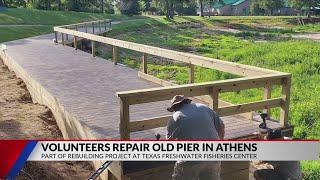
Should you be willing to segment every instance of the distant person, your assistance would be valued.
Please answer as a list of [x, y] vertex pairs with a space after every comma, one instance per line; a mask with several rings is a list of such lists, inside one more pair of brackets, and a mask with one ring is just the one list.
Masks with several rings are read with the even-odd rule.
[[[167, 140], [220, 140], [224, 138], [225, 131], [223, 122], [215, 112], [207, 106], [203, 104], [197, 103], [191, 103], [192, 100], [186, 98], [182, 95], [175, 95], [171, 101], [171, 106], [167, 110], [171, 112], [174, 112], [172, 118], [167, 125]], [[184, 161], [177, 161], [175, 165], [174, 170], [172, 177], [173, 180], [220, 180], [220, 167], [221, 163], [220, 161], [198, 162], [192, 161], [188, 162]]]
[[[256, 170], [254, 173], [254, 177], [258, 180], [300, 180], [302, 179], [302, 175], [299, 161], [264, 161], [267, 163], [272, 165], [274, 169], [264, 169]], [[280, 129], [275, 129], [277, 130], [269, 130], [265, 139], [268, 140], [285, 140], [292, 139], [287, 137], [282, 136], [282, 133]]]

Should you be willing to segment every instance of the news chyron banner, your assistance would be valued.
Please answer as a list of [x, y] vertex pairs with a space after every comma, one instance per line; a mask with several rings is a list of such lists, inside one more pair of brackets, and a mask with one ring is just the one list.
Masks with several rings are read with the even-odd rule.
[[249, 161], [253, 160], [284, 161], [314, 160], [319, 159], [320, 152], [320, 141], [118, 141], [114, 140], [110, 141], [30, 141], [26, 140], [6, 141], [0, 141], [0, 177], [15, 177], [26, 161], [119, 161], [209, 161]]

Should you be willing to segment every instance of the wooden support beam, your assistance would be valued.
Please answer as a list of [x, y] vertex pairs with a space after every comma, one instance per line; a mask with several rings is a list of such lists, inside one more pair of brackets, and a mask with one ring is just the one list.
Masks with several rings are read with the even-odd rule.
[[210, 88], [209, 91], [209, 96], [211, 97], [211, 101], [209, 105], [209, 107], [215, 111], [216, 112], [218, 111], [218, 107], [219, 99], [218, 101], [219, 95], [219, 89], [217, 88]]
[[74, 47], [76, 51], [77, 49], [77, 36], [74, 36], [73, 40], [74, 38]]
[[99, 20], [98, 24], [99, 28], [99, 34], [101, 31], [101, 22]]
[[64, 34], [65, 33], [61, 33], [61, 37], [62, 45], [64, 46], [65, 45]]
[[107, 22], [108, 21], [104, 20], [104, 26], [105, 32], [107, 29]]
[[129, 116], [129, 106], [128, 102], [126, 98], [120, 98], [120, 126], [119, 124], [120, 136], [121, 140], [129, 140], [130, 138], [130, 133]]
[[[271, 86], [267, 86], [265, 87], [264, 88], [264, 93], [263, 98], [264, 100], [271, 99], [271, 95], [272, 87]], [[267, 118], [265, 119], [270, 119], [270, 113], [271, 113], [270, 109], [264, 109], [263, 112], [268, 114]]]
[[194, 65], [190, 63], [189, 66], [189, 83], [194, 83], [194, 82], [195, 74], [194, 76], [195, 66]]
[[288, 118], [289, 110], [290, 96], [291, 80], [291, 76], [283, 78], [282, 87], [282, 93], [281, 98], [282, 96], [282, 102], [280, 112], [280, 123], [282, 127], [284, 127], [288, 125]]
[[117, 46], [113, 46], [113, 61], [115, 65], [117, 65], [118, 57], [118, 47]]
[[55, 37], [55, 43], [58, 43], [58, 32], [56, 31], [54, 31]]
[[[176, 86], [177, 84], [164, 80], [158, 78], [148, 74], [146, 74], [142, 72], [138, 71], [138, 77], [139, 77], [152, 82], [158, 84], [162, 86]], [[198, 96], [192, 97], [193, 99], [201, 101], [201, 102], [210, 106], [211, 101], [212, 103], [212, 98], [208, 95], [201, 95], [203, 96]], [[219, 100], [218, 104], [220, 108], [221, 107], [233, 106], [235, 104], [229, 103], [231, 102], [224, 101], [219, 99]], [[249, 112], [245, 113], [239, 114], [241, 116], [248, 119], [248, 120], [252, 120], [253, 118], [253, 112]]]
[[143, 53], [142, 58], [142, 71], [143, 73], [147, 74], [147, 54], [145, 53]]
[[92, 22], [92, 34], [96, 33], [95, 32], [95, 24], [96, 23]]
[[109, 29], [111, 29], [112, 24], [110, 19], [109, 24]]
[[66, 41], [70, 40], [69, 39], [69, 35], [67, 33], [66, 35]]
[[96, 55], [96, 50], [95, 43], [96, 45], [95, 41], [91, 41], [92, 49], [92, 56], [95, 57]]
[[130, 131], [132, 132], [141, 131], [145, 130], [152, 129], [160, 127], [165, 127], [167, 124], [169, 120], [172, 116], [173, 115], [168, 115], [166, 116], [162, 116], [149, 119], [145, 119], [138, 121], [134, 121], [130, 122]]
[[241, 104], [237, 105], [219, 108], [218, 111], [217, 111], [220, 116], [228, 116], [243, 113], [261, 109], [264, 109], [278, 107], [282, 105], [282, 99], [280, 98], [275, 98], [273, 99], [265, 100], [248, 103]]
[[153, 88], [127, 91], [119, 92], [116, 94], [120, 97], [127, 97], [130, 104], [137, 104], [158, 101], [167, 100], [172, 98], [175, 94], [180, 94], [191, 97], [205, 95], [209, 95], [209, 88], [217, 88], [220, 93], [225, 92], [232, 92], [247, 89], [257, 88], [264, 87], [268, 85], [276, 85], [282, 83], [282, 77], [288, 76], [287, 74], [281, 75], [267, 75], [256, 77], [252, 77], [232, 79], [201, 83], [188, 84], [182, 85], [162, 87]]
[[85, 25], [85, 32], [88, 33], [88, 27], [86, 26], [88, 26], [86, 22]]

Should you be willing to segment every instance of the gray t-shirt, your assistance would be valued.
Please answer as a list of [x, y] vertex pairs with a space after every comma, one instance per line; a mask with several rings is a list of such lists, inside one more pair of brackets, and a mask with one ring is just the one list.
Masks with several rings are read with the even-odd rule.
[[173, 114], [172, 119], [168, 122], [167, 129], [168, 131], [167, 138], [170, 137], [174, 139], [185, 140], [219, 140], [218, 129], [221, 128], [222, 121], [221, 120], [214, 111], [207, 106], [203, 104], [197, 103], [184, 104], [181, 109]]

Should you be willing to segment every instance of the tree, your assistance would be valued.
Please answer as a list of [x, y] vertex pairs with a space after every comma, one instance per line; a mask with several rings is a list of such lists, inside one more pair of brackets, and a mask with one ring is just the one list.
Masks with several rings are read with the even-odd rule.
[[57, 10], [61, 10], [61, 0], [56, 0], [57, 8]]
[[284, 0], [252, 0], [251, 4], [255, 3], [254, 4], [255, 8], [257, 8], [264, 11], [264, 13], [268, 15], [272, 15], [274, 12], [274, 10], [276, 10], [284, 6]]
[[200, 12], [200, 16], [203, 17], [204, 17], [203, 6], [203, 0], [199, 0]]
[[121, 0], [117, 3], [117, 7], [121, 13], [122, 14], [128, 15], [130, 16], [141, 13], [139, 4], [138, 0]]
[[320, 6], [320, 0], [290, 0], [290, 2], [292, 5], [292, 6], [301, 10], [305, 10], [307, 12], [307, 16], [310, 17], [310, 9], [316, 7]]

